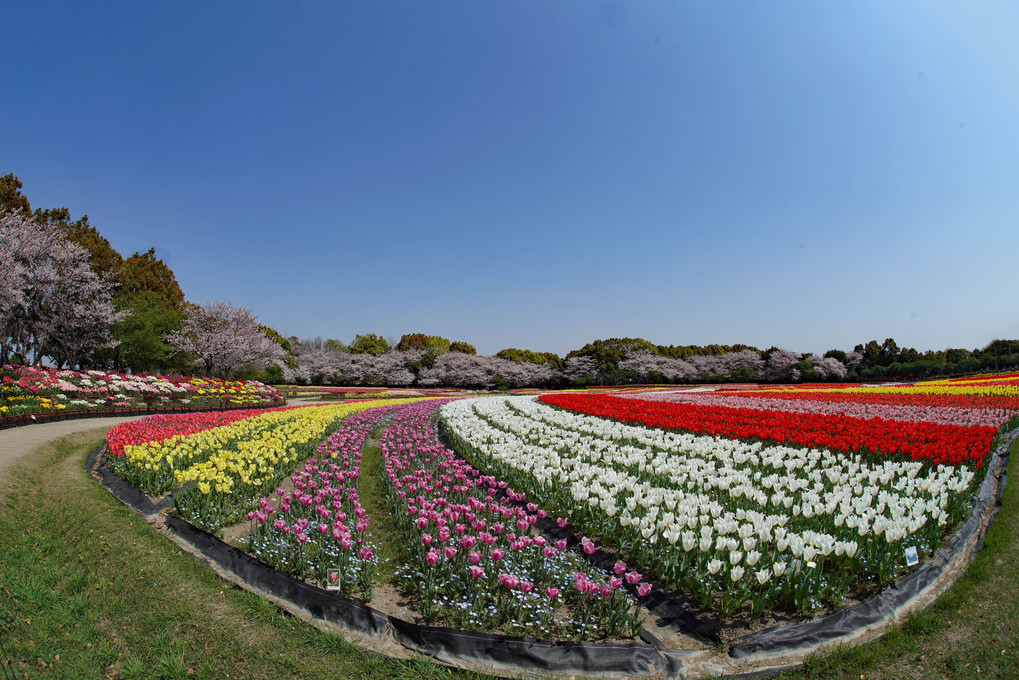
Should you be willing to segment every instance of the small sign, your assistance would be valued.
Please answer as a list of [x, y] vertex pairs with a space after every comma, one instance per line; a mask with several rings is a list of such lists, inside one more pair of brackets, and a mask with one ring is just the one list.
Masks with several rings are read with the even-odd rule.
[[917, 549], [915, 546], [910, 546], [905, 549], [905, 553], [906, 565], [909, 567], [913, 566], [919, 563], [919, 559]]
[[340, 573], [339, 569], [328, 569], [326, 579], [326, 590], [340, 590]]

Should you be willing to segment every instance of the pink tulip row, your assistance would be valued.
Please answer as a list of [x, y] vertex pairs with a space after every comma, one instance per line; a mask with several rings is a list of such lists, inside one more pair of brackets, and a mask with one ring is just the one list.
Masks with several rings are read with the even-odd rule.
[[378, 560], [366, 536], [369, 519], [359, 500], [357, 488], [363, 446], [370, 432], [400, 406], [387, 406], [363, 411], [346, 418], [338, 430], [318, 446], [317, 453], [320, 458], [307, 461], [291, 476], [292, 490], [277, 489], [275, 497], [263, 497], [259, 502], [259, 509], [248, 513], [247, 517], [253, 527], [248, 546], [250, 551], [261, 560], [281, 570], [312, 578], [349, 595], [357, 587], [365, 599], [370, 599]]
[[838, 415], [864, 419], [877, 418], [910, 422], [925, 422], [961, 426], [983, 426], [998, 427], [1019, 413], [1013, 409], [1001, 408], [968, 408], [949, 406], [896, 405], [815, 400], [787, 399], [746, 395], [734, 396], [716, 393], [644, 392], [626, 395], [630, 398], [673, 403], [687, 403], [708, 406], [770, 410], [799, 413]]
[[[643, 596], [651, 590], [638, 573], [623, 571], [614, 575], [586, 573], [580, 556], [567, 549], [567, 540], [549, 540], [533, 527], [547, 513], [503, 482], [482, 474], [440, 443], [430, 419], [444, 400], [415, 403], [400, 410], [382, 433], [381, 444], [392, 509], [411, 559], [404, 571], [405, 583], [415, 590], [425, 620], [440, 620], [459, 627], [548, 636], [587, 637], [633, 635], [639, 630], [638, 613], [629, 613], [633, 602], [622, 587], [624, 582], [638, 585]], [[585, 538], [583, 552], [594, 553], [597, 547]]]

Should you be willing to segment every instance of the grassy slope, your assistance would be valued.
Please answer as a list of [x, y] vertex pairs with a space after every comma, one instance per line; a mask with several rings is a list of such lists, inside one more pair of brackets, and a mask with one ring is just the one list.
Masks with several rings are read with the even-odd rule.
[[324, 633], [283, 613], [260, 598], [225, 584], [122, 506], [83, 472], [84, 455], [102, 436], [94, 432], [41, 447], [0, 488], [0, 647], [0, 678], [8, 678], [10, 659], [17, 678], [415, 678], [472, 678], [481, 676], [444, 670], [425, 659], [398, 661], [361, 651], [337, 636]]
[[[82, 471], [86, 450], [100, 440], [95, 431], [40, 448], [0, 489], [0, 679], [5, 677], [4, 651], [19, 678], [415, 678], [475, 678], [479, 676], [445, 670], [424, 660], [395, 661], [367, 653], [286, 615], [261, 599], [226, 585], [123, 507]], [[1019, 523], [1018, 454], [1009, 465], [1013, 483], [1006, 488], [1003, 506], [986, 538], [986, 545], [960, 582], [931, 609], [911, 618], [876, 644], [824, 654], [784, 678], [1019, 678]]]

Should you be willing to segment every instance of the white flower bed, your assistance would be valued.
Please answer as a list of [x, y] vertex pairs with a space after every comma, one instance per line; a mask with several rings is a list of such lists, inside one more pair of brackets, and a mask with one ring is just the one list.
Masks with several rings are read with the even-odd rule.
[[718, 596], [723, 613], [734, 610], [750, 599], [756, 613], [779, 602], [798, 611], [815, 608], [823, 601], [836, 605], [850, 588], [862, 588], [865, 581], [887, 582], [906, 567], [904, 549], [914, 545], [922, 558], [936, 548], [946, 530], [964, 516], [975, 475], [970, 468], [883, 459], [867, 459], [824, 450], [753, 443], [639, 427], [555, 409], [528, 397], [498, 397], [451, 402], [441, 408], [450, 437], [481, 467], [493, 467], [531, 496], [557, 502], [579, 523], [668, 580], [689, 588], [707, 605]]

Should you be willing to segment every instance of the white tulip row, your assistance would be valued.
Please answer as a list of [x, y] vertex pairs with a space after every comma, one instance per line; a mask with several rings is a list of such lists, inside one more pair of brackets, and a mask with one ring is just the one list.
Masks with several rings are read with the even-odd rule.
[[665, 543], [687, 553], [697, 550], [721, 561], [754, 567], [766, 552], [771, 574], [779, 575], [788, 556], [809, 563], [818, 555], [851, 560], [861, 549], [873, 559], [908, 538], [926, 552], [933, 548], [948, 522], [956, 520], [975, 477], [970, 468], [887, 460], [871, 461], [828, 450], [769, 445], [634, 426], [557, 409], [527, 397], [498, 397], [451, 402], [441, 408], [446, 427], [480, 454], [531, 477], [539, 488], [551, 493], [568, 487], [577, 506], [599, 511], [623, 528], [633, 528], [649, 544]]

